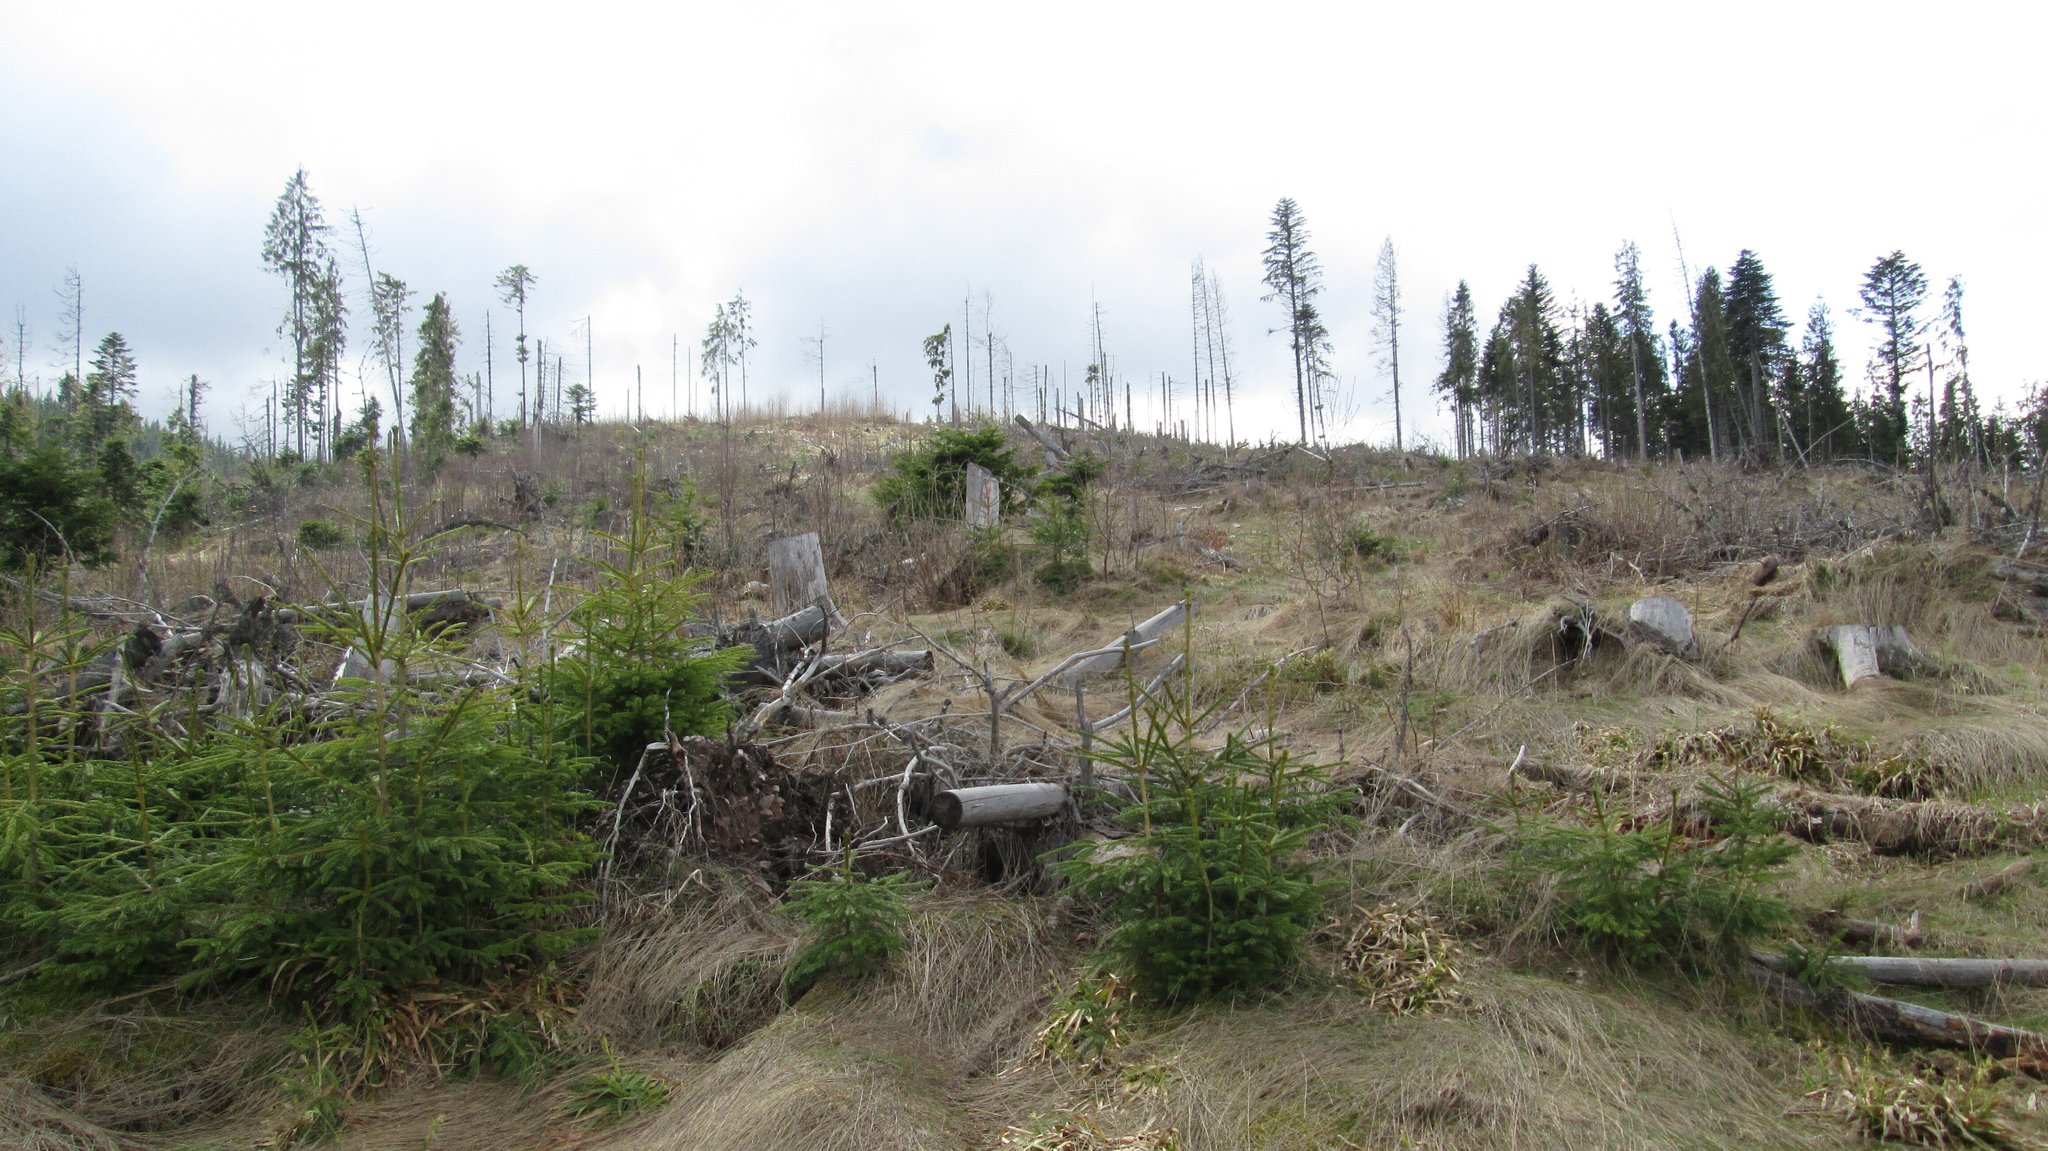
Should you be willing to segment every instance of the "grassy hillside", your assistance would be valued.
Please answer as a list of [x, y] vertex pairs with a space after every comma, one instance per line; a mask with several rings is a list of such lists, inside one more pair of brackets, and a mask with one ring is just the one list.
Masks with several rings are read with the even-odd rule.
[[[48, 979], [34, 945], [0, 942], [0, 1145], [42, 1148], [219, 1148], [311, 1144], [351, 1148], [1514, 1148], [1849, 1147], [1887, 1133], [1947, 1146], [2041, 1141], [2039, 1049], [2004, 1057], [1886, 1047], [1758, 991], [1715, 927], [1649, 955], [1589, 930], [1571, 877], [1530, 851], [1548, 828], [1597, 844], [1664, 834], [1662, 854], [1619, 867], [1609, 885], [1728, 855], [1745, 841], [1714, 808], [1713, 789], [1740, 781], [1789, 861], [1755, 891], [1790, 912], [1754, 943], [1768, 954], [1898, 953], [1994, 957], [2048, 956], [2048, 899], [2029, 863], [2048, 839], [2048, 660], [2032, 577], [2006, 563], [2027, 533], [2020, 477], [1945, 476], [1950, 522], [1935, 528], [1922, 477], [1857, 466], [1811, 469], [1474, 459], [1072, 436], [1104, 465], [1078, 502], [1089, 576], [1058, 591], [1038, 581], [1048, 511], [977, 537], [955, 522], [889, 520], [867, 493], [928, 428], [842, 417], [588, 431], [489, 451], [403, 485], [412, 536], [436, 540], [411, 566], [411, 591], [461, 586], [501, 606], [463, 641], [462, 666], [511, 679], [553, 643], [552, 623], [621, 560], [636, 466], [664, 505], [717, 621], [768, 615], [766, 542], [816, 530], [842, 615], [835, 651], [894, 643], [937, 651], [932, 673], [833, 698], [802, 696], [757, 733], [782, 820], [806, 842], [749, 848], [674, 817], [694, 803], [690, 776], [660, 810], [617, 763], [592, 782], [633, 817], [595, 808], [584, 826], [632, 855], [577, 879], [592, 898], [566, 913], [591, 936], [555, 960], [485, 983], [430, 983], [379, 1000], [371, 1027], [337, 1027], [285, 985], [75, 987]], [[1191, 707], [1216, 709], [1203, 743], [1250, 731], [1323, 768], [1350, 819], [1308, 839], [1326, 908], [1291, 979], [1234, 999], [1160, 1006], [1134, 1001], [1097, 963], [1106, 923], [1045, 867], [1044, 853], [1120, 831], [1110, 799], [1037, 830], [921, 834], [867, 854], [868, 869], [916, 877], [902, 948], [880, 975], [783, 994], [805, 928], [778, 908], [790, 876], [835, 862], [816, 818], [921, 824], [858, 786], [938, 758], [959, 782], [1071, 777], [1080, 748], [1071, 692], [1037, 692], [1006, 716], [992, 752], [985, 685], [1021, 685], [1186, 595], [1198, 606], [1182, 648]], [[259, 594], [301, 606], [362, 595], [370, 567], [363, 476], [344, 464], [322, 474], [257, 476], [235, 520], [184, 546], [42, 586], [93, 613], [77, 622], [110, 639], [139, 619], [191, 624]], [[1844, 688], [1818, 627], [1902, 625], [1926, 657], [1916, 669]], [[1997, 985], [1980, 990], [1865, 989], [2017, 1027], [2048, 1030], [2048, 991]], [[1629, 605], [1645, 595], [1673, 596], [1691, 612], [1697, 649], [1676, 657], [1629, 636]], [[21, 591], [9, 603], [9, 674], [28, 664], [21, 635], [54, 619], [50, 602]], [[283, 659], [309, 685], [326, 682], [343, 653], [310, 634]], [[1130, 702], [1132, 681], [1104, 675], [1079, 702], [1098, 721]], [[134, 710], [175, 715], [177, 690], [157, 687]], [[1897, 929], [1873, 942], [1842, 938], [1845, 922]]]

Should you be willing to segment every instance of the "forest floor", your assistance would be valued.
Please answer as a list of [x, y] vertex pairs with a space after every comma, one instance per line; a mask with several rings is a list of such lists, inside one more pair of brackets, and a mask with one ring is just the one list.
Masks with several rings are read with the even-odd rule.
[[[1858, 1146], [1885, 1129], [1964, 1147], [1963, 1125], [2017, 1147], [2048, 1141], [2040, 1060], [1881, 1047], [1730, 972], [1612, 959], [1558, 926], [1555, 891], [1511, 866], [1518, 820], [1551, 818], [1627, 829], [1670, 819], [1710, 779], [1748, 772], [1809, 818], [1775, 893], [1794, 909], [1794, 926], [1770, 947], [1831, 947], [1845, 919], [1898, 929], [1876, 953], [2048, 959], [2048, 893], [2031, 867], [2048, 834], [2048, 642], [2032, 578], [2009, 562], [2027, 532], [2018, 477], [1947, 477], [1948, 525], [1933, 528], [1922, 477], [1876, 468], [1455, 460], [1369, 449], [1221, 448], [1066, 433], [1109, 464], [1089, 496], [1093, 579], [1058, 595], [1031, 579], [1027, 524], [1007, 526], [1008, 567], [973, 564], [975, 544], [957, 524], [889, 525], [866, 495], [888, 461], [927, 429], [846, 417], [594, 430], [453, 461], [409, 495], [423, 524], [478, 520], [417, 570], [416, 584], [502, 597], [544, 583], [589, 585], [620, 517], [636, 460], [657, 490], [690, 483], [706, 516], [697, 557], [719, 618], [766, 615], [767, 541], [816, 530], [849, 643], [942, 648], [934, 672], [834, 706], [983, 749], [964, 773], [977, 779], [1064, 776], [1078, 752], [1073, 693], [1041, 692], [1015, 709], [991, 758], [983, 668], [1001, 690], [1190, 597], [1188, 690], [1223, 711], [1211, 738], [1256, 727], [1351, 791], [1356, 827], [1315, 841], [1330, 908], [1295, 985], [1249, 1000], [1164, 1011], [1098, 999], [1087, 1026], [1117, 1032], [1101, 1059], [1048, 1055], [1046, 1028], [1073, 1021], [1097, 928], [1038, 863], [1047, 838], [932, 837], [905, 860], [930, 882], [912, 902], [906, 949], [883, 977], [782, 1002], [776, 991], [802, 927], [776, 911], [776, 884], [744, 861], [694, 861], [612, 884], [592, 907], [599, 939], [557, 975], [563, 1060], [529, 1082], [461, 1074], [430, 1059], [345, 1103], [327, 1147], [456, 1150], [514, 1147], [894, 1149], [1079, 1148], [1721, 1148]], [[258, 997], [192, 1000], [166, 990], [93, 1003], [45, 996], [24, 980], [0, 986], [0, 1144], [38, 1149], [276, 1147], [307, 1104], [293, 1089], [298, 1018]], [[362, 578], [351, 548], [301, 548], [296, 526], [361, 508], [362, 479], [341, 469], [253, 500], [238, 520], [131, 567], [81, 575], [72, 590], [168, 604], [251, 579], [289, 602], [318, 602]], [[1902, 625], [1927, 658], [1910, 675], [1845, 686], [1813, 636], [1830, 624]], [[903, 766], [855, 734], [770, 725], [760, 738], [796, 774]], [[1996, 985], [1967, 991], [1872, 990], [2015, 1027], [2048, 1029], [2048, 989]], [[1675, 656], [1628, 636], [1631, 603], [1670, 596], [1689, 609], [1698, 646]], [[1413, 974], [1419, 948], [1440, 993], [1406, 1001], [1356, 969]], [[576, 1113], [598, 1079], [612, 1098], [662, 1086], [612, 1125]], [[1080, 701], [1098, 719], [1128, 702], [1129, 680], [1106, 675]]]

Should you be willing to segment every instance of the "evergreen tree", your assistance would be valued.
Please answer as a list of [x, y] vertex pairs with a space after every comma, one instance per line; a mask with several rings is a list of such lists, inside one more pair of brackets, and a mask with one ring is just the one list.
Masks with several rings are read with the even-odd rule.
[[1771, 277], [1754, 251], [1744, 249], [1731, 269], [1725, 303], [1728, 353], [1735, 379], [1743, 382], [1740, 404], [1735, 405], [1732, 422], [1742, 430], [1750, 451], [1760, 453], [1765, 444], [1778, 442], [1779, 415], [1773, 392], [1775, 382], [1781, 378], [1787, 356], [1786, 337], [1790, 327], [1776, 297]]
[[375, 356], [386, 373], [394, 403], [393, 419], [395, 427], [402, 431], [406, 426], [405, 412], [400, 402], [402, 395], [400, 380], [405, 367], [402, 346], [403, 328], [409, 312], [412, 293], [406, 282], [384, 272], [376, 276], [371, 288], [371, 300]]
[[1307, 246], [1310, 236], [1299, 208], [1291, 198], [1281, 198], [1273, 210], [1267, 248], [1263, 253], [1264, 283], [1272, 290], [1262, 299], [1279, 302], [1285, 311], [1296, 386], [1299, 443], [1309, 442], [1311, 411], [1319, 406], [1318, 394], [1330, 351], [1328, 335], [1314, 302], [1323, 285], [1319, 262]]
[[429, 301], [419, 328], [411, 382], [412, 424], [411, 431], [413, 447], [430, 466], [440, 462], [455, 439], [455, 356], [460, 334], [444, 293], [438, 293]]
[[1982, 461], [1983, 422], [1968, 371], [1968, 349], [1962, 318], [1963, 285], [1959, 277], [1951, 277], [1945, 288], [1937, 329], [1946, 355], [1940, 404], [1938, 449], [1949, 460], [1967, 458]]
[[1446, 301], [1443, 316], [1443, 349], [1445, 366], [1434, 381], [1440, 397], [1452, 403], [1454, 414], [1454, 432], [1457, 453], [1461, 459], [1475, 452], [1474, 417], [1478, 400], [1477, 383], [1479, 354], [1474, 307], [1468, 283], [1462, 279]]
[[282, 417], [286, 428], [297, 432], [297, 452], [304, 457], [312, 398], [320, 383], [322, 350], [317, 343], [319, 298], [331, 258], [325, 241], [329, 229], [320, 202], [309, 190], [306, 171], [299, 167], [291, 177], [276, 204], [267, 227], [261, 254], [265, 268], [285, 279], [291, 299], [278, 331], [290, 339], [293, 349], [293, 371], [286, 384]]
[[1664, 362], [1640, 266], [1640, 251], [1632, 240], [1616, 254], [1615, 311], [1614, 318], [1625, 344], [1626, 367], [1630, 381], [1630, 413], [1634, 423], [1634, 434], [1628, 445], [1638, 459], [1646, 459], [1653, 448], [1661, 447], [1662, 413], [1666, 407]]
[[98, 344], [83, 386], [78, 392], [78, 409], [74, 414], [81, 449], [88, 457], [97, 457], [106, 443], [123, 434], [139, 422], [130, 402], [137, 390], [137, 365], [125, 339], [119, 332], [109, 332]]
[[1735, 447], [1731, 437], [1731, 406], [1734, 371], [1727, 338], [1725, 295], [1718, 270], [1709, 266], [1699, 278], [1694, 303], [1694, 319], [1680, 367], [1669, 434], [1672, 446], [1695, 456], [1706, 455], [1715, 458]]
[[515, 350], [521, 373], [520, 396], [520, 421], [523, 425], [535, 418], [529, 408], [526, 370], [530, 358], [524, 321], [524, 313], [530, 289], [536, 282], [536, 278], [524, 264], [514, 264], [500, 273], [495, 282], [505, 303], [514, 307], [517, 320]]
[[1635, 400], [1635, 373], [1631, 370], [1629, 350], [1620, 325], [1604, 303], [1596, 303], [1575, 339], [1574, 361], [1587, 381], [1586, 393], [1591, 403], [1594, 432], [1598, 438], [1602, 455], [1610, 459], [1623, 459], [1636, 454], [1638, 424]]
[[1874, 262], [1861, 287], [1859, 317], [1879, 330], [1879, 342], [1869, 369], [1874, 390], [1869, 446], [1876, 459], [1902, 465], [1907, 459], [1910, 438], [1905, 395], [1908, 378], [1918, 364], [1921, 351], [1919, 339], [1926, 326], [1918, 314], [1929, 285], [1921, 267], [1896, 250]]
[[1563, 340], [1555, 322], [1556, 305], [1547, 281], [1533, 263], [1515, 293], [1502, 307], [1480, 362], [1479, 387], [1494, 425], [1493, 436], [1495, 450], [1531, 452], [1570, 451], [1579, 421], [1574, 413], [1574, 398], [1566, 385]]
[[1840, 364], [1834, 348], [1830, 313], [1826, 303], [1817, 300], [1809, 310], [1787, 406], [1796, 441], [1813, 463], [1854, 455], [1863, 450], [1860, 433], [1843, 390]]

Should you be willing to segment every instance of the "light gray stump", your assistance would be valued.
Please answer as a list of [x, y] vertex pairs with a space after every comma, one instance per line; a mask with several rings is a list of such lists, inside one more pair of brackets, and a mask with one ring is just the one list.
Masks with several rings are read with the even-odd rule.
[[1635, 601], [1629, 608], [1628, 634], [1630, 639], [1647, 644], [1674, 656], [1690, 658], [1698, 653], [1698, 647], [1689, 610], [1679, 601], [1669, 596], [1652, 596]]
[[829, 598], [829, 588], [818, 535], [813, 531], [771, 541], [768, 546], [770, 569], [771, 610], [779, 616], [785, 616]]
[[1902, 625], [1833, 625], [1816, 631], [1816, 642], [1834, 655], [1845, 687], [1852, 687], [1861, 680], [1886, 675], [1898, 677], [1926, 672], [1934, 665], [1917, 646]]
[[1000, 522], [1000, 482], [994, 474], [977, 464], [970, 462], [966, 465], [964, 521], [970, 529], [982, 529], [996, 527]]

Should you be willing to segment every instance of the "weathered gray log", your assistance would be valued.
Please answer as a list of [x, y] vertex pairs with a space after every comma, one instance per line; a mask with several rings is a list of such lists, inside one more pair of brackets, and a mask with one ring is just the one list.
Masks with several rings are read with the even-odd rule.
[[824, 609], [814, 605], [774, 620], [765, 621], [753, 620], [721, 632], [706, 625], [698, 625], [687, 630], [714, 636], [722, 646], [752, 646], [754, 654], [742, 676], [749, 681], [759, 683], [780, 683], [788, 667], [790, 656], [807, 646], [822, 643], [828, 636], [829, 622]]
[[2004, 1056], [2022, 1053], [2037, 1055], [2048, 1054], [2048, 1036], [1897, 1000], [1837, 989], [1822, 993], [1756, 962], [1747, 969], [1749, 977], [1775, 999], [1794, 1006], [1819, 1011], [1871, 1038], [1884, 1042], [1947, 1047]]
[[820, 658], [818, 678], [866, 676], [878, 674], [889, 678], [931, 672], [935, 666], [933, 653], [929, 650], [907, 650], [901, 651], [873, 650], [847, 654], [829, 654]]
[[[336, 621], [360, 612], [378, 597], [366, 597], [362, 599], [314, 605], [304, 608], [278, 608], [274, 610], [275, 619], [283, 623], [298, 623], [310, 616]], [[456, 588], [408, 594], [398, 600], [407, 612], [419, 612], [437, 608], [471, 604], [488, 605], [494, 602], [470, 595], [465, 589]]]
[[964, 521], [969, 529], [985, 529], [997, 526], [1000, 522], [1001, 496], [1000, 482], [995, 475], [976, 463], [970, 462], [966, 464]]
[[1046, 455], [1047, 468], [1056, 468], [1065, 462], [1069, 454], [1066, 449], [1022, 414], [1017, 414], [1014, 418], [1017, 425], [1041, 445]]
[[929, 807], [932, 820], [945, 830], [1043, 819], [1058, 813], [1067, 806], [1067, 790], [1059, 784], [1035, 782], [954, 789], [935, 793]]
[[1668, 596], [1652, 596], [1637, 600], [1629, 608], [1628, 638], [1681, 658], [1693, 658], [1699, 651], [1690, 613], [1680, 601]]
[[[1907, 956], [1835, 956], [1827, 960], [1829, 967], [1853, 973], [1876, 983], [1903, 986], [1954, 988], [1979, 988], [1997, 985], [2032, 986], [2048, 985], [2048, 961], [2015, 959], [1945, 958]], [[1773, 959], [1774, 966], [1785, 961]]]
[[1815, 636], [1816, 644], [1834, 655], [1845, 687], [1852, 687], [1861, 680], [1886, 675], [1902, 678], [1927, 672], [1934, 665], [1916, 645], [1902, 625], [1833, 625], [1818, 630]]
[[771, 609], [783, 617], [807, 606], [816, 605], [822, 599], [829, 603], [829, 586], [818, 535], [814, 531], [772, 540], [768, 545], [770, 572]]
[[1182, 600], [1134, 626], [1124, 634], [1120, 643], [1101, 653], [1076, 661], [1061, 674], [1064, 682], [1071, 684], [1095, 675], [1116, 671], [1125, 666], [1125, 647], [1134, 651], [1156, 643], [1182, 625], [1193, 611], [1192, 600]]

